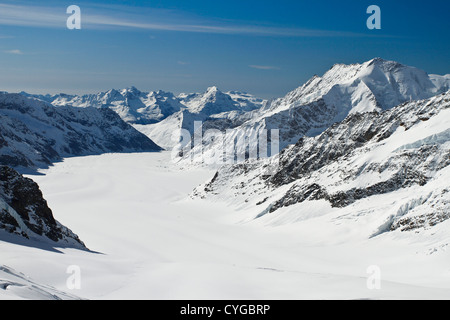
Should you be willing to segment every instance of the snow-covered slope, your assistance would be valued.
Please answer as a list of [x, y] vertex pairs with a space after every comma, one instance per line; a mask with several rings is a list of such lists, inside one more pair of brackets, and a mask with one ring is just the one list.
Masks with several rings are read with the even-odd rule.
[[158, 123], [149, 125], [134, 125], [134, 127], [148, 136], [159, 145], [166, 149], [172, 149], [179, 141], [182, 135], [181, 130], [184, 129], [192, 136], [194, 132], [194, 122], [199, 121], [203, 123], [203, 128], [216, 128], [223, 130], [235, 127], [240, 124], [249, 119], [255, 110], [258, 110], [266, 105], [267, 101], [262, 99], [257, 98], [247, 93], [235, 92], [223, 93], [216, 87], [210, 87], [203, 93], [199, 93], [187, 95], [182, 94], [178, 96], [179, 100], [187, 107]]
[[13, 240], [12, 238], [23, 237], [31, 242], [48, 243], [62, 247], [69, 247], [81, 249], [87, 249], [82, 241], [70, 230], [56, 221], [41, 192], [37, 184], [32, 180], [22, 176], [14, 170], [6, 166], [0, 166], [0, 240], [4, 241]]
[[[280, 129], [280, 149], [297, 142], [302, 136], [314, 136], [322, 132], [334, 123], [341, 121], [350, 114], [386, 110], [405, 102], [421, 99], [426, 99], [448, 90], [449, 80], [448, 76], [430, 76], [424, 71], [395, 62], [377, 58], [361, 64], [346, 65], [336, 64], [321, 77], [315, 76], [302, 86], [289, 93], [285, 97], [275, 100], [267, 107], [253, 113], [249, 120], [237, 127], [229, 135], [230, 139], [225, 141], [225, 145], [229, 145], [233, 141], [260, 133], [264, 130]], [[221, 141], [205, 141], [202, 147], [205, 153], [222, 148]], [[237, 153], [245, 153], [247, 148], [237, 146]], [[203, 154], [194, 148], [193, 153], [198, 154]], [[192, 155], [186, 155], [189, 160]]]
[[448, 74], [443, 76], [431, 74], [430, 77], [431, 80], [435, 86], [440, 91], [444, 92], [450, 90], [450, 74]]
[[210, 182], [196, 189], [193, 195], [208, 198], [219, 198], [240, 208], [247, 208], [252, 214], [248, 219], [261, 219], [275, 223], [313, 219], [324, 216], [324, 223], [333, 225], [348, 220], [348, 226], [353, 225], [361, 229], [366, 237], [376, 236], [384, 232], [399, 230], [415, 230], [434, 226], [450, 218], [450, 191], [448, 185], [450, 175], [450, 91], [429, 99], [405, 103], [389, 110], [350, 114], [345, 120], [332, 126], [317, 137], [304, 137], [295, 144], [284, 149], [279, 155], [265, 161], [222, 167]]
[[24, 274], [4, 265], [0, 265], [0, 299], [3, 300], [81, 300], [81, 299], [73, 295], [56, 289], [50, 286], [41, 284], [34, 281]]
[[61, 107], [56, 108], [50, 104], [39, 100], [28, 98], [18, 94], [0, 93], [0, 164], [7, 165], [18, 168], [23, 167], [32, 168], [49, 166], [53, 161], [59, 161], [63, 157], [111, 152], [127, 152], [132, 151], [136, 152], [157, 151], [162, 150], [155, 143], [123, 121], [116, 113], [108, 109]]
[[133, 125], [136, 129], [144, 134], [154, 141], [163, 148], [167, 150], [171, 149], [180, 142], [180, 137], [182, 137], [182, 130], [187, 130], [191, 135], [194, 131], [194, 125], [195, 121], [199, 121], [203, 122], [207, 120], [208, 116], [201, 113], [192, 113], [186, 109], [172, 115], [158, 123], [149, 125]]
[[230, 91], [225, 93], [230, 96], [232, 100], [240, 104], [240, 110], [246, 111], [250, 111], [259, 109], [265, 106], [268, 102], [268, 100], [262, 99], [245, 92], [235, 91]]

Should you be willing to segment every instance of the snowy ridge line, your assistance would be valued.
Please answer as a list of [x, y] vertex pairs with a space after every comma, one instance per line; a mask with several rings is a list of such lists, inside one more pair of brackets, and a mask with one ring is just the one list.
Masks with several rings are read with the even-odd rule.
[[[250, 118], [246, 113], [235, 118], [230, 122], [220, 122], [214, 128], [222, 131], [231, 130], [230, 136], [238, 140], [251, 136], [253, 132], [259, 134], [266, 130], [276, 129], [280, 130], [280, 149], [297, 142], [302, 136], [315, 136], [323, 132], [335, 123], [342, 121], [349, 115], [370, 112], [380, 112], [407, 102], [427, 99], [447, 91], [450, 83], [450, 79], [444, 76], [430, 76], [425, 72], [416, 68], [403, 65], [397, 62], [376, 58], [362, 64], [345, 65], [341, 64], [336, 64], [321, 77], [315, 76], [302, 86], [289, 93], [284, 97], [272, 101], [265, 107], [252, 111]], [[221, 141], [212, 141], [205, 139], [202, 145], [192, 148], [191, 154], [181, 156], [181, 164], [186, 165], [190, 162], [197, 163], [202, 162], [191, 158], [204, 154], [208, 154], [221, 149]], [[245, 154], [247, 147], [237, 147], [237, 154]], [[227, 140], [224, 144], [228, 144], [232, 142]], [[212, 125], [206, 125], [205, 130]], [[250, 148], [256, 147], [251, 144]]]

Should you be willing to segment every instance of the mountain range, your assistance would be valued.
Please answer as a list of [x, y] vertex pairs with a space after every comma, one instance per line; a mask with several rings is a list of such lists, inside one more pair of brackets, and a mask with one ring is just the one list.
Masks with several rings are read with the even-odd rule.
[[162, 91], [142, 92], [134, 87], [118, 90], [113, 89], [96, 94], [78, 95], [59, 94], [55, 95], [36, 95], [20, 92], [22, 96], [38, 99], [52, 104], [57, 107], [68, 106], [84, 108], [91, 107], [102, 109], [110, 109], [117, 113], [122, 119], [144, 133], [156, 143], [162, 147], [170, 149], [179, 142], [175, 138], [172, 142], [172, 134], [182, 128], [192, 133], [194, 126], [194, 121], [208, 121], [208, 119], [225, 119], [234, 118], [247, 112], [261, 108], [267, 101], [242, 92], [234, 91], [223, 93], [217, 87], [213, 86], [202, 93], [182, 94], [176, 96], [172, 93]]
[[448, 185], [450, 174], [450, 91], [428, 99], [408, 102], [387, 110], [351, 114], [342, 121], [333, 125], [318, 136], [301, 138], [294, 144], [283, 149], [280, 154], [269, 159], [226, 166], [221, 167], [211, 181], [199, 187], [193, 193], [191, 197], [225, 201], [229, 206], [253, 213], [245, 218], [249, 220], [260, 219], [275, 224], [313, 219], [322, 219], [320, 223], [336, 225], [345, 221], [365, 230], [367, 238], [395, 230], [408, 231], [429, 228], [450, 219], [450, 191]]
[[[223, 92], [214, 86], [201, 93], [175, 95], [165, 91], [142, 92], [134, 87], [129, 88], [79, 96], [62, 94], [56, 95], [32, 95], [22, 92], [22, 95], [35, 97], [57, 106], [93, 107], [113, 110], [123, 119], [165, 149], [171, 149], [179, 143], [183, 128], [193, 136], [195, 121], [202, 121], [202, 130], [215, 129], [222, 131], [231, 130], [229, 136], [230, 141], [224, 141], [227, 145], [252, 134], [274, 129], [280, 130], [280, 149], [295, 143], [303, 136], [314, 136], [322, 132], [334, 123], [342, 121], [348, 114], [386, 110], [404, 102], [429, 98], [437, 94], [445, 92], [450, 89], [450, 76], [429, 75], [425, 71], [393, 61], [376, 58], [360, 64], [336, 64], [322, 76], [314, 76], [303, 85], [290, 92], [284, 97], [272, 100], [259, 99], [249, 94], [235, 91]], [[218, 143], [207, 140], [202, 145], [203, 152], [193, 149], [192, 154], [208, 153], [219, 148]], [[245, 153], [247, 149], [241, 150], [237, 147], [236, 153]], [[187, 158], [192, 159], [190, 153]]]
[[[403, 65], [397, 62], [376, 58], [361, 64], [354, 64], [350, 65], [336, 64], [321, 77], [315, 76], [298, 88], [289, 93], [285, 97], [274, 100], [263, 108], [235, 117], [232, 124], [225, 122], [223, 127], [217, 127], [223, 131], [228, 130], [225, 141], [207, 139], [200, 145], [195, 146], [190, 153], [184, 155], [185, 162], [202, 162], [192, 158], [200, 156], [206, 157], [218, 150], [223, 150], [223, 147], [252, 136], [261, 135], [264, 130], [279, 130], [279, 144], [280, 150], [291, 144], [295, 144], [302, 136], [315, 136], [321, 133], [333, 124], [343, 120], [351, 114], [386, 110], [405, 102], [429, 98], [449, 90], [450, 84], [450, 76], [429, 75], [424, 71], [416, 68]], [[235, 150], [236, 156], [245, 157], [249, 147], [244, 144], [236, 144]], [[255, 145], [250, 145], [250, 149], [258, 147]], [[206, 124], [205, 128], [211, 127]]]
[[[376, 221], [367, 232], [368, 237], [394, 230], [411, 230], [435, 225], [449, 218], [449, 194], [446, 182], [449, 178], [449, 98], [450, 76], [429, 75], [424, 71], [392, 61], [376, 58], [361, 64], [336, 64], [322, 76], [316, 76], [278, 100], [266, 100], [238, 91], [223, 92], [212, 86], [202, 93], [175, 95], [165, 91], [142, 92], [134, 87], [86, 95], [34, 95], [23, 92], [19, 94], [0, 93], [0, 163], [4, 177], [1, 191], [2, 229], [25, 237], [30, 236], [29, 230], [40, 230], [34, 234], [58, 241], [69, 238], [82, 245], [70, 231], [57, 223], [34, 186], [9, 167], [22, 171], [44, 168], [67, 157], [116, 152], [151, 152], [174, 148], [183, 136], [183, 144], [190, 143], [195, 130], [194, 122], [201, 121], [203, 131], [211, 129], [227, 132], [227, 139], [205, 139], [188, 153], [179, 153], [177, 161], [187, 165], [197, 158], [222, 152], [225, 146], [250, 136], [274, 129], [279, 130], [280, 153], [270, 158], [230, 165], [221, 165], [213, 179], [195, 190], [191, 197], [198, 198], [220, 199], [230, 205], [248, 209], [253, 214], [247, 219], [279, 219], [284, 215], [290, 215], [297, 219], [308, 219], [297, 213], [311, 211], [320, 216], [333, 217], [326, 223], [360, 215]], [[15, 183], [35, 191], [34, 204], [22, 211], [20, 191], [16, 195]], [[260, 148], [258, 141], [235, 146], [236, 155], [247, 155], [251, 149]], [[30, 224], [26, 221], [35, 221], [40, 228]], [[29, 208], [40, 208], [37, 213]]]

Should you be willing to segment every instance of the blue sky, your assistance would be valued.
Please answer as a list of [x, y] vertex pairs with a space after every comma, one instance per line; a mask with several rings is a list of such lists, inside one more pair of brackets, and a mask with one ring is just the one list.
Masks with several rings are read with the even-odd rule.
[[[351, 1], [347, 0], [335, 1], [233, 1], [168, 0], [164, 1], [60, 1], [44, 0], [38, 1], [0, 1], [0, 90], [13, 92], [24, 91], [35, 93], [90, 93], [133, 85], [144, 91], [160, 89], [177, 93], [203, 91], [209, 86], [216, 85], [222, 90], [243, 90], [265, 98], [281, 96], [302, 84], [315, 74], [322, 74], [335, 63], [349, 63], [362, 62], [379, 57], [418, 67], [430, 73], [445, 74], [450, 73], [450, 2], [440, 0], [418, 1]], [[374, 4], [381, 8], [382, 30], [370, 30], [366, 27], [367, 7]], [[78, 5], [81, 9], [82, 30], [68, 30], [66, 8], [70, 5]]]

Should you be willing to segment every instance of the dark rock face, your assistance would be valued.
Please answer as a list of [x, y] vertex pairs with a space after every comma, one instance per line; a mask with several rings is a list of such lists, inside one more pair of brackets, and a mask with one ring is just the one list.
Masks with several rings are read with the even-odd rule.
[[0, 166], [0, 200], [3, 204], [0, 208], [0, 229], [29, 238], [35, 235], [45, 237], [55, 242], [61, 242], [71, 243], [83, 248], [86, 248], [79, 238], [68, 229], [57, 222], [54, 218], [51, 210], [47, 204], [38, 185], [32, 180], [22, 176], [14, 170], [6, 166]]
[[345, 191], [335, 193], [330, 195], [323, 187], [315, 183], [306, 187], [307, 188], [300, 189], [298, 185], [293, 186], [282, 198], [274, 203], [269, 212], [273, 212], [282, 207], [286, 207], [292, 205], [303, 202], [307, 200], [319, 200], [323, 199], [328, 201], [331, 203], [332, 207], [339, 208], [345, 207], [359, 200], [375, 195], [385, 194], [399, 189], [408, 187], [416, 184], [421, 186], [425, 185], [428, 180], [427, 177], [420, 173], [406, 170], [406, 172], [396, 174], [389, 180], [377, 183], [365, 188], [355, 188]]
[[280, 165], [281, 169], [271, 178], [270, 182], [277, 187], [294, 181], [311, 172], [319, 169], [336, 161], [373, 140], [379, 142], [387, 138], [394, 132], [397, 127], [396, 122], [386, 113], [382, 115], [376, 112], [372, 113], [358, 114], [351, 115], [342, 122], [332, 126], [327, 130], [315, 139], [301, 138], [292, 149], [286, 149], [282, 151], [280, 158]]
[[38, 186], [30, 179], [22, 177], [15, 171], [5, 166], [0, 166], [0, 179], [2, 194], [8, 199], [7, 203], [20, 215], [22, 219], [29, 221], [29, 213], [33, 212], [48, 223], [53, 225], [56, 224], [51, 211], [48, 207]]
[[418, 216], [401, 218], [393, 223], [388, 230], [393, 231], [398, 229], [402, 231], [410, 231], [425, 227], [432, 227], [446, 220], [450, 219], [450, 212], [445, 212], [441, 210], [437, 210], [434, 212]]

